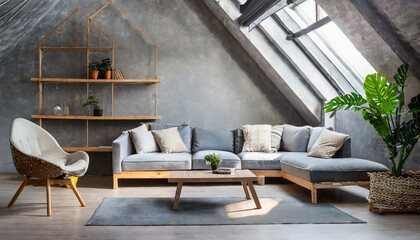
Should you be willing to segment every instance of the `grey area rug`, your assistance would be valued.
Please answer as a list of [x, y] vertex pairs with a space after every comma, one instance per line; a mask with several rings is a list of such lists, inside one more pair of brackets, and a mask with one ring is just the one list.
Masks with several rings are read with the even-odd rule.
[[295, 198], [291, 197], [279, 198], [260, 198], [262, 209], [256, 209], [253, 200], [246, 200], [243, 198], [230, 198], [224, 197], [216, 198], [181, 198], [179, 211], [172, 211], [173, 198], [105, 198], [86, 225], [91, 226], [171, 226], [194, 225], [245, 225], [268, 224], [334, 224], [367, 223], [346, 213], [321, 200], [317, 205], [311, 204], [308, 198]]

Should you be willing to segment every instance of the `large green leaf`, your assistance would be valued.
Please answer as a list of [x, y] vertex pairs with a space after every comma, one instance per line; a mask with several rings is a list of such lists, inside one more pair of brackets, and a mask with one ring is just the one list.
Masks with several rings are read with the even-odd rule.
[[408, 69], [409, 65], [405, 63], [406, 64], [403, 64], [399, 67], [397, 72], [394, 76], [394, 79], [399, 86], [404, 87], [405, 87], [405, 83], [407, 76]]
[[381, 73], [375, 73], [367, 76], [364, 83], [364, 89], [366, 94], [366, 98], [368, 102], [372, 103], [377, 109], [381, 111], [381, 113], [388, 115], [395, 113], [397, 107], [399, 103], [399, 97], [400, 95], [398, 91], [398, 84], [388, 84], [387, 78], [383, 77]]
[[410, 104], [409, 102], [408, 106], [411, 112], [413, 113], [413, 117], [418, 124], [420, 121], [420, 94], [418, 94], [418, 95], [412, 98]]
[[392, 133], [387, 122], [387, 117], [374, 112], [368, 111], [372, 109], [362, 109], [362, 115], [365, 120], [369, 122], [378, 133], [379, 136], [383, 138], [388, 136]]
[[324, 105], [325, 113], [332, 112], [345, 108], [345, 110], [349, 110], [350, 109], [356, 111], [360, 110], [362, 105], [366, 104], [367, 100], [363, 98], [363, 96], [359, 94], [353, 92], [350, 94], [348, 94], [341, 96], [336, 97], [332, 99]]

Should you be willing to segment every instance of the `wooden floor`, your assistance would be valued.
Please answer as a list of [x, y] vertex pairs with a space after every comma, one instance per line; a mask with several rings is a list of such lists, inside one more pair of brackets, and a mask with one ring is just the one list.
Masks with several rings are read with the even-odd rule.
[[[367, 221], [367, 224], [309, 224], [210, 226], [128, 226], [84, 226], [88, 221], [104, 197], [173, 197], [176, 189], [175, 184], [169, 184], [162, 180], [157, 181], [133, 180], [120, 180], [120, 189], [112, 190], [112, 176], [85, 176], [79, 180], [78, 188], [87, 206], [82, 208], [70, 189], [59, 187], [52, 188], [52, 217], [46, 217], [46, 209], [45, 188], [29, 186], [25, 188], [13, 207], [8, 210], [7, 205], [21, 182], [23, 178], [16, 174], [0, 174], [0, 240], [19, 239], [189, 239], [283, 239], [308, 239], [312, 240], [321, 239], [355, 240], [394, 239], [420, 239], [420, 214], [385, 214], [381, 216], [369, 212], [366, 197], [368, 190], [352, 186], [335, 189], [319, 190], [319, 196], [340, 209], [358, 218]], [[221, 184], [211, 185], [205, 188], [201, 186], [186, 184], [183, 189], [182, 197], [215, 197], [219, 196], [234, 197], [244, 196], [243, 190], [240, 185], [232, 184]], [[262, 186], [256, 186], [256, 190], [260, 198], [267, 197], [278, 197], [285, 194], [310, 197], [310, 192], [294, 184], [282, 183], [278, 180]]]

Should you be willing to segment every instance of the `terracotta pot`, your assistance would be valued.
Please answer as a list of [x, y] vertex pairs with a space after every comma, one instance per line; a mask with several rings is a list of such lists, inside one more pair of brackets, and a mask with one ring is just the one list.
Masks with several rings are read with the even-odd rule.
[[111, 75], [112, 71], [110, 70], [106, 70], [105, 75], [105, 79], [111, 79]]
[[98, 77], [99, 71], [97, 70], [91, 70], [90, 73], [90, 79], [97, 79]]

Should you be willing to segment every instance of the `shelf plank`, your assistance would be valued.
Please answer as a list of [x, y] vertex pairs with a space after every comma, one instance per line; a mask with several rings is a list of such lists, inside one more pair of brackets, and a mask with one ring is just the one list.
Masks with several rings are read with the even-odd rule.
[[73, 83], [109, 83], [120, 84], [141, 83], [160, 83], [162, 79], [125, 79], [121, 80], [117, 79], [83, 79], [63, 78], [31, 78], [31, 81], [38, 82], [52, 82]]
[[72, 116], [48, 115], [31, 115], [31, 118], [40, 119], [51, 119], [70, 120], [160, 120], [162, 116]]
[[[59, 50], [70, 51], [87, 51], [87, 47], [41, 47], [41, 50], [50, 50], [55, 51]], [[89, 50], [96, 51], [110, 51], [113, 49], [109, 47], [90, 47]]]
[[112, 152], [112, 148], [108, 148], [90, 147], [62, 147], [64, 151], [71, 152], [81, 151], [92, 152]]

